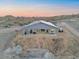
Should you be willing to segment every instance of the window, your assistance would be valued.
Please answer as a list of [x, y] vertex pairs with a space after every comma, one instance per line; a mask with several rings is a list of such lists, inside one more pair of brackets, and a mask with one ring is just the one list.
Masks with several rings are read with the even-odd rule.
[[50, 31], [46, 30], [48, 34], [48, 32]]
[[33, 34], [36, 34], [36, 32], [33, 32]]
[[31, 33], [34, 31], [30, 30], [30, 34]]
[[46, 31], [44, 30], [46, 29], [41, 29], [42, 32]]
[[28, 32], [24, 32], [25, 36], [27, 33]]

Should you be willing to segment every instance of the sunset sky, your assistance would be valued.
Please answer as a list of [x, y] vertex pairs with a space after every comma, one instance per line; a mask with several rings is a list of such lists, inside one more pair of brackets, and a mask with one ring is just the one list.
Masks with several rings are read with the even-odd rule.
[[79, 0], [0, 0], [0, 16], [10, 15], [19, 16], [52, 16], [61, 15], [74, 14], [78, 14], [79, 12]]

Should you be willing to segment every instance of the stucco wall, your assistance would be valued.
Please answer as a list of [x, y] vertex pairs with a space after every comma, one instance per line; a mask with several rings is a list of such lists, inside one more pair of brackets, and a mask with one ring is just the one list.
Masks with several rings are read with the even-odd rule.
[[43, 29], [48, 30], [54, 29], [55, 32], [59, 31], [58, 30], [56, 27], [52, 26], [42, 23], [36, 23], [38, 24], [34, 24], [29, 26], [24, 26], [26, 27], [22, 30], [25, 32], [25, 30], [28, 34], [30, 31], [30, 30], [34, 30], [34, 31], [39, 29]]

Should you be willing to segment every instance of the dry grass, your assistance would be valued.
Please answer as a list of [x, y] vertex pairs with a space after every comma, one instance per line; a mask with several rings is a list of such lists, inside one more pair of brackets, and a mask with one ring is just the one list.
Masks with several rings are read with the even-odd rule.
[[58, 54], [62, 52], [66, 49], [66, 44], [65, 46], [64, 39], [62, 38], [57, 38], [55, 35], [55, 37], [48, 34], [44, 34], [43, 36], [43, 34], [39, 34], [33, 35], [23, 36], [19, 34], [20, 35], [15, 36], [17, 37], [11, 42], [15, 43], [16, 46], [17, 44], [21, 45], [23, 49], [23, 53], [24, 53], [28, 50], [26, 49], [33, 48], [43, 48], [47, 49], [53, 53], [54, 54]]
[[[22, 46], [23, 49], [23, 55], [26, 54], [27, 49], [29, 49], [29, 48], [44, 48], [47, 49], [52, 52], [54, 55], [71, 56], [74, 55], [75, 52], [79, 52], [77, 51], [77, 48], [78, 47], [77, 44], [79, 44], [76, 41], [75, 46], [73, 42], [75, 42], [75, 39], [73, 39], [71, 36], [72, 36], [69, 31], [69, 33], [67, 29], [64, 28], [64, 32], [62, 33], [58, 33], [57, 36], [52, 36], [48, 34], [36, 34], [36, 35], [26, 35], [26, 36], [24, 36], [20, 34], [18, 32], [15, 38], [14, 38], [14, 40], [12, 41], [12, 43], [15, 43], [14, 46], [18, 44]], [[74, 48], [74, 51], [73, 48]], [[75, 48], [74, 47], [75, 47]]]

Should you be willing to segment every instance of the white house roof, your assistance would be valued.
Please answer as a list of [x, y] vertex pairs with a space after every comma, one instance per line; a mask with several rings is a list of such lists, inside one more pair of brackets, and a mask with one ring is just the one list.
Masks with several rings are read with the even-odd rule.
[[57, 27], [57, 26], [50, 22], [45, 21], [41, 20], [37, 21], [35, 21], [29, 24], [24, 26], [25, 27], [33, 25], [39, 23], [43, 23], [50, 26], [58, 28]]

